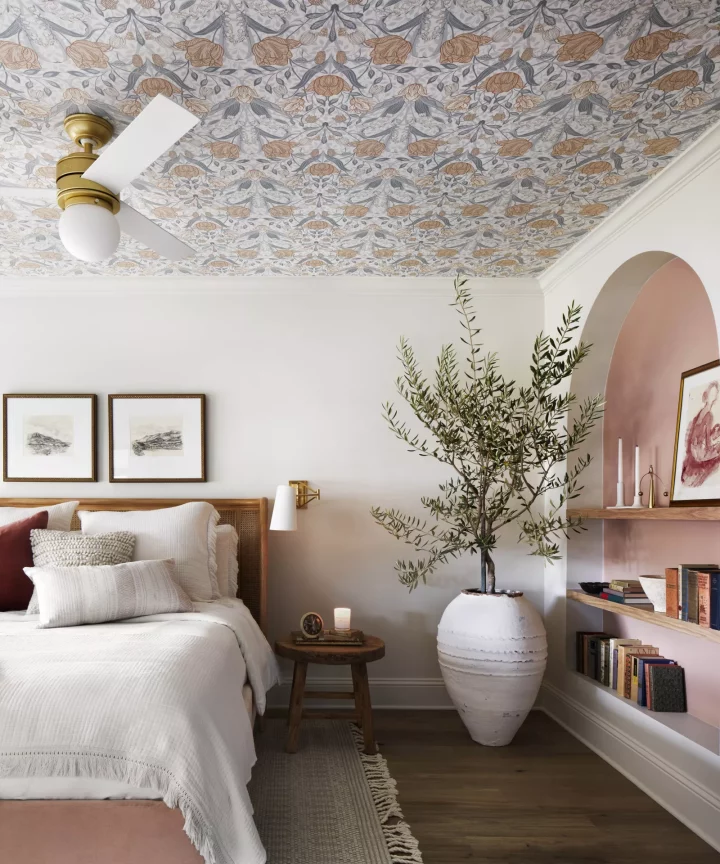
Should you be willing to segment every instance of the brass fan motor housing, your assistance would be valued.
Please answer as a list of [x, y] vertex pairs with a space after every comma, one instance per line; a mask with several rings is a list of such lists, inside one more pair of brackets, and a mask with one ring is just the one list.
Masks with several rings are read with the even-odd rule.
[[120, 205], [119, 197], [101, 185], [81, 177], [97, 158], [97, 154], [92, 152], [92, 148], [103, 146], [112, 138], [113, 126], [103, 118], [88, 114], [75, 114], [67, 117], [64, 122], [64, 129], [74, 142], [85, 149], [81, 152], [74, 152], [57, 160], [56, 172], [57, 203], [61, 209], [77, 204], [90, 204], [104, 207], [114, 214], [118, 212]]

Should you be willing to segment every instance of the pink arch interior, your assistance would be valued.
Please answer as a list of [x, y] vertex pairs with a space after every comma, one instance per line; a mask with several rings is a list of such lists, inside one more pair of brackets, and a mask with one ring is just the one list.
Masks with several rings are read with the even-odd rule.
[[[624, 452], [625, 503], [632, 503], [634, 445], [641, 447], [641, 474], [652, 464], [663, 482], [657, 491], [657, 506], [669, 506], [661, 492], [670, 490], [680, 377], [682, 372], [718, 358], [718, 336], [711, 305], [703, 285], [691, 266], [676, 258], [659, 269], [643, 286], [623, 325], [613, 353], [606, 388], [603, 480], [605, 507], [614, 504], [617, 475], [617, 438], [623, 438]], [[664, 574], [665, 568], [684, 563], [720, 563], [720, 525], [716, 523], [670, 522], [606, 522], [604, 538], [605, 579], [634, 578], [641, 574]], [[689, 713], [710, 723], [720, 726], [720, 646], [616, 615], [605, 614], [604, 630], [658, 646], [661, 656], [673, 658], [685, 667]]]

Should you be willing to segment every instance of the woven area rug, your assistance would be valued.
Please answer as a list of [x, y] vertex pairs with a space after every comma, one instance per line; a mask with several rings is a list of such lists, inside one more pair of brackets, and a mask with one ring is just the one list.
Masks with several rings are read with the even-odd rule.
[[268, 854], [268, 864], [423, 864], [417, 843], [404, 819], [396, 798], [396, 786], [381, 755], [369, 756], [363, 755], [361, 732], [348, 721], [303, 720], [298, 753], [290, 755], [284, 751], [287, 728], [285, 721], [273, 719], [266, 722], [265, 730], [256, 736], [258, 759], [249, 788], [255, 811], [255, 821]]

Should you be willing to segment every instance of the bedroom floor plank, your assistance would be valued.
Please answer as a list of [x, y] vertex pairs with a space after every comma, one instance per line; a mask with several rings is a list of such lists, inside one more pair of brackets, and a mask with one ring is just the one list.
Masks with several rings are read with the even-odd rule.
[[375, 710], [375, 737], [398, 785], [399, 799], [406, 818], [419, 842], [425, 864], [637, 864], [640, 855], [644, 864], [676, 864], [680, 861], [696, 864], [720, 864], [720, 855], [614, 769], [541, 712], [532, 712], [510, 748], [482, 748], [471, 741], [458, 716], [453, 711], [405, 711]]

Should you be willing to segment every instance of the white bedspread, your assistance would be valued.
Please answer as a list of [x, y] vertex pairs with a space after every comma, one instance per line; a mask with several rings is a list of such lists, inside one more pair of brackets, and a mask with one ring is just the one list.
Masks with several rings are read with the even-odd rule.
[[252, 685], [258, 710], [264, 711], [265, 693], [277, 680], [277, 664], [270, 648], [246, 607], [237, 600], [193, 604], [195, 612], [152, 616], [100, 625], [42, 630], [35, 628], [35, 616], [0, 614], [0, 777], [94, 777], [148, 789], [185, 815], [185, 831], [208, 864], [260, 864], [266, 857], [254, 825], [246, 785], [256, 758], [250, 721], [243, 704], [242, 688], [246, 678]]

